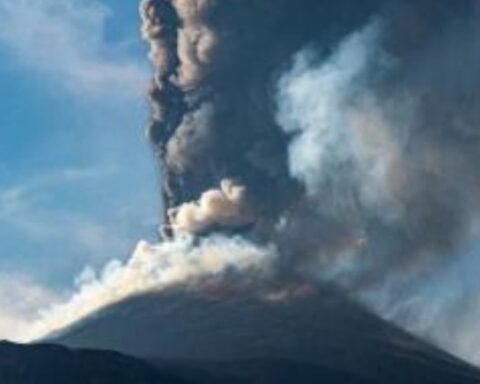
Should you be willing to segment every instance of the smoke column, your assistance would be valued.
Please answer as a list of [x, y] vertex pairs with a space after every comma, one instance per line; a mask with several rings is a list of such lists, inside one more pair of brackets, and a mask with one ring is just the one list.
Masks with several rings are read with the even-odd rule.
[[[271, 3], [263, 1], [161, 0], [146, 0], [141, 3], [142, 35], [150, 44], [150, 58], [156, 71], [150, 90], [152, 112], [147, 134], [153, 145], [163, 171], [166, 234], [171, 236], [178, 228], [194, 233], [201, 233], [218, 227], [235, 229], [253, 223], [258, 227], [271, 226], [298, 195], [300, 187], [289, 175], [286, 158], [288, 139], [275, 122], [275, 104], [271, 94], [275, 73], [287, 64], [292, 54], [313, 38], [334, 39], [366, 18], [375, 1], [367, 1], [353, 9], [349, 1], [338, 1], [331, 11], [339, 12], [339, 20], [331, 20], [324, 4], [309, 0], [296, 1], [281, 0]], [[217, 194], [222, 194], [222, 181], [233, 182], [243, 191], [240, 200], [229, 200], [229, 218], [218, 217], [218, 210], [198, 202], [203, 208], [190, 228], [186, 227], [184, 217], [191, 216], [191, 202], [198, 200], [206, 190], [217, 190]]]
[[450, 254], [466, 237], [477, 210], [478, 180], [475, 170], [477, 151], [474, 128], [478, 121], [478, 73], [478, 45], [475, 20], [477, 1], [463, 0], [454, 6], [446, 1], [367, 1], [355, 6], [349, 1], [326, 2], [278, 0], [271, 4], [263, 1], [147, 0], [141, 3], [143, 37], [150, 43], [150, 57], [156, 72], [150, 91], [152, 114], [147, 132], [163, 169], [166, 235], [178, 233], [204, 234], [216, 230], [235, 230], [251, 224], [250, 237], [280, 244], [288, 270], [339, 254], [363, 254], [359, 258], [369, 260], [369, 271], [360, 275], [357, 284], [373, 282], [384, 277], [388, 270], [418, 265], [420, 260]]
[[[142, 35], [150, 47], [150, 57], [155, 73], [149, 87], [151, 115], [147, 133], [162, 171], [164, 242], [157, 246], [141, 245], [129, 263], [107, 269], [102, 278], [90, 279], [64, 308], [74, 315], [60, 325], [55, 320], [62, 310], [50, 311], [36, 328], [44, 331], [58, 329], [110, 303], [149, 290], [212, 276], [228, 276], [229, 267], [242, 274], [278, 284], [305, 281], [317, 284], [332, 282], [384, 315], [413, 329], [422, 329], [391, 313], [418, 293], [406, 293], [406, 287], [422, 286], [458, 259], [459, 251], [477, 238], [480, 215], [480, 72], [480, 6], [477, 0], [367, 0], [363, 1], [273, 0], [145, 0], [141, 2]], [[461, 354], [466, 353], [430, 327], [421, 332]]]
[[[473, 0], [441, 1], [323, 1], [156, 1], [142, 2], [143, 32], [151, 47], [151, 58], [157, 72], [151, 87], [152, 118], [147, 132], [164, 172], [165, 221], [168, 237], [182, 231], [201, 236], [216, 231], [241, 231], [245, 237], [261, 242], [275, 244], [280, 254], [274, 268], [278, 279], [307, 279], [336, 282], [354, 295], [364, 298], [385, 315], [407, 298], [403, 292], [406, 285], [420, 285], [455, 261], [461, 249], [474, 240], [479, 216], [480, 177], [476, 168], [479, 158], [480, 45], [478, 29], [479, 3]], [[224, 192], [224, 182], [233, 183], [241, 193], [231, 200]], [[393, 287], [380, 307], [378, 295], [388, 287]]]

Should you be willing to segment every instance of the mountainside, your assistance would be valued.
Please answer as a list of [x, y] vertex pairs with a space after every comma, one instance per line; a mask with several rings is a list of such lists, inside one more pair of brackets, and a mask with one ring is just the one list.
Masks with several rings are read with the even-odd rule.
[[[314, 372], [321, 378], [332, 376], [343, 378], [336, 382], [407, 383], [480, 383], [480, 373], [465, 363], [379, 319], [334, 290], [324, 290], [289, 298], [273, 297], [262, 299], [246, 294], [228, 294], [175, 291], [149, 294], [133, 298], [113, 306], [56, 337], [55, 341], [69, 346], [117, 350], [149, 359], [164, 367], [175, 367], [174, 371], [187, 372], [195, 368], [214, 375], [240, 376], [261, 383], [286, 383], [295, 373]], [[299, 377], [297, 382], [310, 382]], [[174, 360], [172, 364], [165, 364], [169, 360]]]
[[164, 370], [175, 372], [178, 376], [188, 380], [193, 381], [197, 384], [290, 384], [316, 384], [320, 383], [337, 384], [353, 383], [358, 384], [373, 384], [378, 382], [373, 379], [368, 379], [360, 375], [332, 368], [324, 365], [284, 359], [262, 359], [212, 363], [204, 362], [168, 362], [153, 359], [152, 363]]
[[152, 365], [143, 361], [114, 352], [85, 350], [73, 350], [55, 345], [18, 345], [6, 342], [0, 342], [0, 384], [7, 384], [138, 384], [187, 384], [188, 382], [163, 373]]
[[[312, 384], [324, 383], [333, 384], [366, 384], [385, 383], [384, 379], [378, 379], [317, 363], [280, 359], [258, 359], [224, 362], [187, 361], [183, 360], [171, 361], [160, 359], [152, 359], [149, 363], [114, 352], [87, 350], [73, 350], [53, 344], [23, 345], [1, 342], [0, 347], [0, 384], [48, 384], [52, 383], [73, 384], [197, 384]], [[405, 383], [463, 383], [478, 382], [473, 375], [469, 378], [467, 373], [440, 375], [431, 370], [428, 377], [422, 368]], [[400, 382], [393, 377], [387, 382]], [[400, 374], [403, 381], [407, 376]]]

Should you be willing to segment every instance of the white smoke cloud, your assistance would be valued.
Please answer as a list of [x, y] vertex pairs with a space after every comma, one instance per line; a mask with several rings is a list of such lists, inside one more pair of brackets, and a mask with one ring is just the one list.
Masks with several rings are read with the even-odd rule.
[[134, 295], [163, 289], [176, 284], [194, 284], [203, 278], [220, 275], [229, 270], [244, 272], [268, 273], [268, 268], [276, 253], [274, 247], [260, 247], [239, 237], [228, 238], [220, 236], [213, 236], [195, 242], [191, 237], [179, 237], [175, 240], [156, 245], [140, 242], [132, 256], [127, 262], [111, 261], [98, 277], [92, 270], [86, 270], [77, 281], [77, 290], [66, 302], [60, 303], [42, 312], [41, 316], [27, 329], [22, 338], [27, 341], [38, 339], [58, 330], [62, 330], [101, 309]]
[[450, 263], [443, 268], [432, 271], [428, 276], [421, 279], [412, 280], [409, 276], [399, 274], [390, 278], [388, 282], [361, 293], [359, 298], [383, 318], [400, 326], [414, 334], [421, 335], [442, 348], [476, 365], [480, 365], [480, 351], [478, 347], [480, 340], [480, 332], [478, 326], [478, 321], [480, 314], [480, 301], [477, 293], [480, 288], [480, 283], [477, 272], [480, 264], [480, 244], [477, 240], [458, 253], [454, 262]]
[[340, 209], [351, 202], [349, 191], [352, 186], [360, 189], [359, 193], [365, 205], [374, 208], [384, 208], [388, 204], [390, 214], [394, 212], [395, 202], [390, 178], [392, 169], [398, 174], [400, 170], [400, 144], [393, 134], [392, 122], [387, 120], [373, 95], [369, 93], [362, 83], [367, 72], [370, 68], [370, 62], [373, 56], [382, 54], [377, 48], [376, 41], [379, 35], [379, 28], [377, 24], [373, 24], [349, 36], [336, 50], [333, 55], [320, 65], [316, 67], [314, 54], [308, 49], [297, 55], [293, 68], [280, 79], [278, 86], [278, 109], [277, 120], [286, 133], [296, 134], [289, 148], [289, 159], [290, 171], [293, 176], [304, 183], [310, 196], [324, 195], [327, 182], [334, 190], [332, 198], [333, 203], [328, 209]]
[[[429, 105], [429, 111], [423, 111], [417, 84], [403, 84], [401, 96], [393, 91], [385, 100], [380, 98], [372, 78], [395, 68], [395, 63], [383, 53], [378, 39], [383, 32], [380, 25], [375, 23], [349, 36], [329, 57], [321, 62], [309, 48], [297, 55], [292, 69], [281, 78], [278, 85], [278, 122], [286, 133], [294, 134], [289, 149], [289, 165], [291, 174], [304, 184], [315, 209], [339, 219], [344, 212], [357, 214], [356, 210], [360, 205], [359, 222], [345, 220], [345, 225], [364, 226], [361, 221], [372, 216], [393, 228], [402, 228], [390, 238], [378, 238], [367, 232], [364, 244], [377, 243], [384, 245], [349, 257], [345, 267], [343, 258], [330, 258], [325, 268], [314, 272], [313, 276], [349, 286], [350, 281], [338, 280], [336, 270], [344, 268], [354, 276], [364, 273], [362, 268], [389, 259], [388, 253], [394, 254], [393, 263], [412, 257], [413, 263], [407, 268], [399, 270], [384, 268], [379, 269], [385, 276], [369, 288], [355, 287], [354, 295], [382, 317], [475, 364], [479, 364], [478, 339], [479, 300], [473, 292], [478, 290], [478, 277], [468, 276], [478, 270], [478, 256], [462, 255], [472, 238], [479, 238], [473, 234], [470, 216], [478, 217], [476, 205], [477, 176], [470, 176], [469, 154], [454, 141], [457, 126], [446, 119], [441, 126], [431, 127], [419, 118], [424, 113], [441, 116], [443, 105]], [[392, 241], [397, 235], [402, 240], [413, 238], [415, 247], [405, 249], [407, 256], [397, 251]], [[444, 235], [453, 239], [453, 246], [436, 247], [436, 237], [442, 236], [442, 226], [455, 228]], [[434, 174], [441, 184], [426, 184], [425, 176]], [[428, 133], [432, 130], [447, 132], [442, 140]], [[436, 45], [449, 53], [451, 40]], [[452, 259], [447, 263], [442, 263], [442, 252]], [[442, 69], [431, 66], [426, 70], [442, 73]], [[464, 222], [454, 225], [457, 212]], [[408, 237], [402, 238], [402, 229], [407, 227]], [[456, 101], [452, 95], [451, 108], [455, 111]], [[427, 218], [424, 224], [417, 218], [423, 214]], [[453, 192], [461, 189], [460, 200]], [[451, 90], [442, 90], [447, 99]], [[463, 203], [469, 206], [465, 216]], [[408, 140], [416, 145], [405, 146]], [[441, 60], [433, 51], [431, 56]], [[460, 121], [465, 117], [461, 115], [456, 119]], [[478, 240], [474, 253], [478, 253]], [[443, 210], [450, 214], [443, 217]]]
[[39, 311], [51, 304], [59, 299], [57, 295], [26, 276], [15, 274], [0, 274], [0, 339], [21, 340], [24, 335], [25, 329], [29, 328], [38, 315]]
[[197, 202], [186, 203], [169, 211], [170, 221], [172, 228], [175, 233], [186, 233], [197, 234], [205, 231], [216, 225], [228, 228], [233, 228], [248, 224], [253, 222], [253, 218], [248, 209], [246, 198], [246, 190], [244, 186], [238, 184], [231, 180], [226, 179], [221, 181], [220, 188], [205, 191]]

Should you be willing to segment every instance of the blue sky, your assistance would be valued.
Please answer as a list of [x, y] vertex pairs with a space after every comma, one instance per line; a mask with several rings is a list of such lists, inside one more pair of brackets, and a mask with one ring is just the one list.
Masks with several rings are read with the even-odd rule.
[[7, 292], [7, 297], [0, 300], [3, 308], [15, 300], [17, 293], [29, 292], [37, 298], [23, 308], [12, 308], [10, 313], [0, 315], [0, 336], [18, 314], [26, 313], [33, 307], [43, 305], [58, 294], [70, 288], [75, 277], [87, 266], [99, 267], [112, 258], [126, 259], [139, 238], [155, 238], [159, 206], [157, 187], [157, 174], [150, 150], [144, 138], [143, 128], [148, 112], [144, 92], [150, 71], [146, 56], [146, 48], [138, 36], [138, 1], [98, 0], [0, 0], [0, 106], [0, 293]]

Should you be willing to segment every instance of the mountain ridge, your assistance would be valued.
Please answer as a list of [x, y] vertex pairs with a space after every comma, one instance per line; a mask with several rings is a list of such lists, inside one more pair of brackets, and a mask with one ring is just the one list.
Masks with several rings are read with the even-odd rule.
[[0, 384], [53, 384], [57, 383], [68, 384], [188, 384], [193, 383], [169, 373], [163, 372], [159, 368], [148, 362], [113, 351], [100, 351], [85, 349], [74, 350], [63, 346], [51, 344], [16, 344], [4, 340], [0, 344]]
[[[212, 373], [221, 371], [220, 366], [232, 365], [233, 371], [247, 362], [249, 367], [262, 365], [262, 361], [270, 361], [268, 369], [254, 368], [254, 377], [270, 372], [280, 372], [283, 368], [279, 361], [288, 361], [295, 365], [313, 366], [319, 371], [330, 371], [363, 379], [367, 382], [412, 383], [480, 383], [479, 371], [462, 361], [378, 318], [334, 289], [325, 288], [303, 296], [282, 300], [267, 300], [245, 293], [209, 293], [177, 289], [138, 296], [111, 306], [53, 340], [71, 347], [86, 347], [117, 350], [152, 361], [174, 361], [174, 365], [187, 370], [193, 367]], [[232, 370], [225, 372], [231, 376]]]

